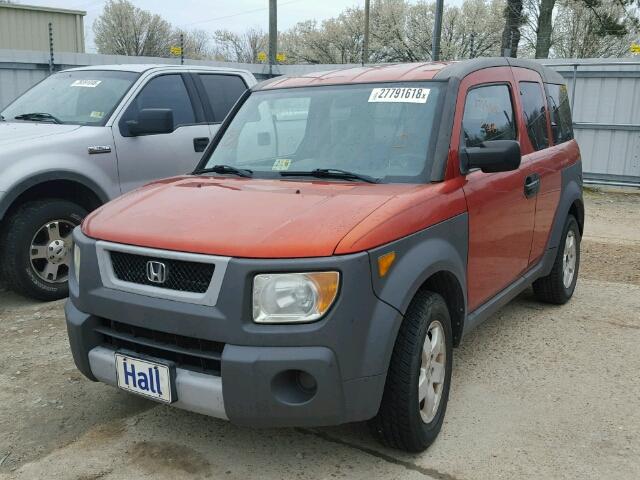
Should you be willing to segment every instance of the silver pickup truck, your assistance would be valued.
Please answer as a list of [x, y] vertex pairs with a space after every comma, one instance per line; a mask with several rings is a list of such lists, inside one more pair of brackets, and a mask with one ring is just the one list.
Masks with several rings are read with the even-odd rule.
[[52, 300], [67, 296], [72, 231], [88, 213], [105, 202], [152, 180], [192, 171], [219, 125], [238, 98], [257, 81], [248, 71], [220, 68], [162, 65], [115, 65], [70, 69], [52, 75], [29, 90], [0, 112], [0, 277], [16, 292], [42, 300]]

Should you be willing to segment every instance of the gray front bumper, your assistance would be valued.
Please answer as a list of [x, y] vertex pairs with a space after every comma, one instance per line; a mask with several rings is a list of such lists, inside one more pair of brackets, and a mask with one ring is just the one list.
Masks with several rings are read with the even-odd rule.
[[[228, 420], [224, 405], [222, 382], [221, 378], [185, 369], [177, 368], [175, 380], [178, 400], [172, 404], [173, 406], [198, 413]], [[98, 381], [117, 387], [116, 368], [115, 363], [114, 350], [98, 346], [89, 351], [88, 355], [90, 370]]]
[[[372, 277], [368, 253], [341, 256], [303, 259], [230, 259], [228, 263], [215, 305], [183, 302], [136, 292], [119, 290], [104, 284], [100, 271], [96, 241], [85, 236], [77, 228], [74, 234], [75, 245], [81, 249], [82, 263], [79, 284], [75, 279], [75, 271], [70, 276], [70, 298], [65, 307], [70, 346], [77, 368], [89, 378], [114, 385], [116, 381], [114, 349], [122, 347], [105, 340], [104, 322], [118, 322], [133, 328], [221, 344], [219, 372], [214, 369], [202, 371], [178, 360], [177, 401], [175, 406], [250, 426], [325, 426], [369, 419], [377, 413], [383, 393], [389, 359], [402, 317], [398, 311], [375, 296], [371, 282], [361, 280]], [[335, 304], [323, 319], [313, 323], [285, 325], [260, 325], [253, 322], [251, 306], [252, 280], [255, 274], [269, 272], [325, 271], [338, 270], [344, 280]], [[300, 374], [313, 376], [316, 386], [313, 394], [300, 395]], [[168, 359], [155, 346], [149, 355], [157, 359]]]

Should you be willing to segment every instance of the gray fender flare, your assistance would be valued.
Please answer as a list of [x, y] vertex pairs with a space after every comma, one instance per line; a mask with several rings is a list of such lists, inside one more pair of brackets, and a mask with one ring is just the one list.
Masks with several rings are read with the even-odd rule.
[[0, 219], [2, 219], [13, 203], [19, 196], [31, 188], [40, 184], [50, 181], [62, 180], [71, 181], [82, 185], [93, 192], [103, 204], [110, 200], [105, 191], [97, 184], [92, 180], [78, 173], [67, 171], [48, 171], [32, 176], [14, 185], [4, 196], [0, 198]]
[[[562, 170], [562, 179], [561, 194], [548, 243], [547, 249], [554, 249], [558, 247], [560, 242], [566, 218], [574, 202], [578, 201], [583, 214], [584, 210], [582, 179], [582, 172], [581, 161], [576, 163]], [[582, 224], [585, 218], [577, 218], [578, 222]]]
[[[438, 272], [446, 272], [452, 274], [460, 285], [464, 298], [464, 304], [466, 310], [466, 274], [468, 243], [468, 215], [464, 213], [409, 236], [369, 251], [371, 265], [373, 289], [377, 297], [398, 312], [394, 319], [387, 317], [376, 317], [372, 320], [379, 325], [372, 325], [371, 331], [384, 338], [386, 349], [382, 353], [378, 347], [377, 352], [371, 352], [371, 356], [383, 354], [385, 365], [389, 363], [402, 318], [415, 294], [428, 278]], [[396, 253], [396, 258], [387, 275], [382, 279], [378, 274], [377, 257], [392, 251]], [[378, 342], [367, 342], [371, 345], [376, 344], [380, 346]]]

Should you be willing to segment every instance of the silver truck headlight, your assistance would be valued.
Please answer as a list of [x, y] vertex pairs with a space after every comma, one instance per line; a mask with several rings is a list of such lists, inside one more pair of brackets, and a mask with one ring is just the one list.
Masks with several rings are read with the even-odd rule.
[[298, 323], [315, 321], [321, 318], [329, 309], [335, 300], [338, 291], [340, 276], [337, 271], [324, 272], [264, 274], [255, 275], [253, 285], [253, 318], [255, 323]]
[[81, 259], [81, 253], [80, 249], [78, 245], [74, 244], [73, 257], [73, 263], [74, 273], [75, 279], [77, 284], [79, 284], [80, 271]]

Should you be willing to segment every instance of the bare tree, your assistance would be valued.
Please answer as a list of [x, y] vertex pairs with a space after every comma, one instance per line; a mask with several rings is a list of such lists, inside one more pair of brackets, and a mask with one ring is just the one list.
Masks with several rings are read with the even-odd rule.
[[[435, 2], [422, 0], [415, 3], [404, 0], [374, 0], [371, 9], [371, 34], [369, 56], [370, 62], [405, 62], [426, 61], [431, 58], [432, 34], [435, 16]], [[291, 61], [309, 63], [360, 63], [362, 52], [364, 11], [360, 8], [347, 8], [337, 17], [321, 22], [310, 20], [296, 24], [292, 29], [283, 33], [280, 43]], [[504, 0], [466, 0], [461, 7], [449, 6], [445, 7], [441, 47], [443, 59], [460, 59], [478, 56], [499, 54], [500, 38]]]
[[176, 46], [180, 44], [180, 36], [183, 35], [183, 52], [185, 57], [190, 59], [201, 60], [211, 58], [213, 55], [212, 49], [210, 43], [211, 39], [211, 35], [207, 32], [203, 30], [196, 30], [188, 31], [177, 29], [173, 33], [173, 37], [172, 44]]
[[508, 51], [510, 57], [517, 57], [518, 50], [521, 34], [520, 28], [524, 22], [523, 11], [523, 0], [506, 0], [506, 5], [504, 11], [505, 22], [502, 36], [501, 49], [502, 54], [506, 51]]
[[95, 42], [99, 53], [112, 54], [146, 56], [167, 56], [173, 39], [171, 25], [160, 16], [140, 9], [127, 0], [109, 0], [105, 5], [102, 15], [96, 19], [93, 25], [95, 36]]
[[[640, 32], [637, 25], [640, 16], [637, 8], [613, 2], [595, 11], [580, 0], [560, 0], [557, 11], [552, 38], [552, 48], [551, 52], [554, 56], [566, 58], [576, 58], [624, 56], [629, 54], [629, 47], [632, 42], [637, 39]], [[625, 24], [625, 33], [618, 28], [610, 29], [603, 29], [602, 18], [609, 18]]]
[[258, 60], [258, 53], [262, 51], [266, 51], [268, 39], [266, 33], [262, 30], [258, 28], [250, 28], [242, 34], [238, 34], [227, 30], [219, 30], [214, 33], [213, 38], [213, 53], [215, 58], [225, 61], [232, 61], [244, 63], [256, 63]]
[[535, 58], [548, 58], [551, 45], [552, 25], [552, 20], [553, 10], [555, 6], [556, 0], [540, 0], [539, 13], [537, 19]]

